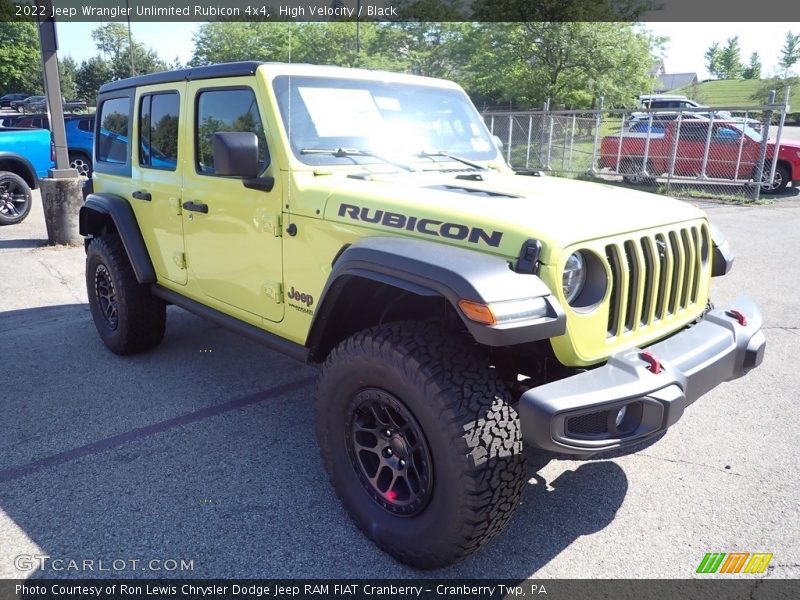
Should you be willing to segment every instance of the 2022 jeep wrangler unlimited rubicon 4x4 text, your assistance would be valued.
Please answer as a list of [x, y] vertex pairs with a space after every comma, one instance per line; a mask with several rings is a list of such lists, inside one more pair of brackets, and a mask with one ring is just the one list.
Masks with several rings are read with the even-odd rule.
[[467, 556], [504, 529], [519, 503], [526, 476], [523, 443], [551, 452], [584, 456], [641, 442], [666, 430], [703, 393], [760, 365], [765, 347], [760, 310], [747, 298], [714, 310], [708, 301], [711, 277], [727, 273], [733, 261], [728, 245], [697, 208], [678, 201], [614, 187], [514, 172], [504, 163], [493, 140], [465, 93], [452, 82], [398, 74], [302, 65], [233, 63], [141, 76], [101, 87], [95, 128], [94, 187], [79, 215], [87, 250], [86, 276], [91, 313], [102, 340], [121, 356], [156, 347], [164, 335], [167, 303], [183, 307], [304, 361], [321, 364], [315, 410], [317, 440], [334, 489], [356, 524], [380, 547], [399, 560], [421, 568], [438, 568]]

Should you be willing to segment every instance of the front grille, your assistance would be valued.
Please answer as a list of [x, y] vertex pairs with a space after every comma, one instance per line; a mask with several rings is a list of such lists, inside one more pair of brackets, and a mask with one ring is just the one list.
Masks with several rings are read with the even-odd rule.
[[708, 243], [709, 235], [705, 225], [695, 225], [643, 236], [605, 246], [605, 252], [611, 271], [611, 291], [607, 333], [609, 338], [620, 336], [689, 310], [695, 307], [704, 266], [708, 259]]

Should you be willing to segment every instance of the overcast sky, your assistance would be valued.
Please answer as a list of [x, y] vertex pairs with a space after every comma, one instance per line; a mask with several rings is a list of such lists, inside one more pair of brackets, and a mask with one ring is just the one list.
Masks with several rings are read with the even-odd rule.
[[[701, 79], [706, 78], [703, 55], [707, 48], [716, 41], [724, 43], [727, 38], [738, 35], [742, 52], [742, 60], [746, 63], [752, 52], [760, 52], [763, 75], [772, 75], [778, 72], [777, 62], [780, 50], [784, 42], [786, 31], [791, 30], [795, 33], [800, 33], [800, 23], [775, 23], [647, 23], [646, 27], [655, 33], [671, 39], [666, 48], [665, 67], [668, 73], [687, 72], [696, 72]], [[171, 61], [177, 57], [184, 63], [190, 58], [193, 46], [192, 35], [201, 23], [134, 23], [130, 24], [135, 38], [156, 50], [163, 59]], [[98, 23], [58, 23], [59, 44], [62, 54], [71, 56], [79, 62], [98, 54], [90, 35]]]

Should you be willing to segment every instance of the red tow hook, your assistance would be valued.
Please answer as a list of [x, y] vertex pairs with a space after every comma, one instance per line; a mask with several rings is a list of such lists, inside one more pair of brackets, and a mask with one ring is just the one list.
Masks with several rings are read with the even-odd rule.
[[747, 326], [747, 321], [745, 315], [740, 311], [736, 309], [731, 309], [726, 313], [730, 316], [736, 319], [741, 326]]
[[660, 374], [663, 369], [662, 365], [659, 359], [649, 351], [644, 351], [639, 354], [640, 358], [648, 363], [648, 370], [654, 374]]

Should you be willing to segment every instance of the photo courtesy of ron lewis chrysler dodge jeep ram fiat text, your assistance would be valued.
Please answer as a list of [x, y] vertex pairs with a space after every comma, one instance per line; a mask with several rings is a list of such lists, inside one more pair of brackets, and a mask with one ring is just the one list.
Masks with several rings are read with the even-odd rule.
[[321, 365], [315, 404], [315, 429], [322, 457], [339, 500], [363, 533], [396, 559], [419, 568], [438, 568], [466, 557], [502, 531], [518, 507], [527, 476], [523, 447], [582, 457], [651, 440], [676, 422], [694, 401], [720, 383], [742, 376], [762, 362], [765, 346], [760, 310], [746, 297], [716, 309], [709, 300], [711, 277], [727, 274], [734, 260], [729, 245], [698, 208], [676, 200], [617, 187], [511, 171], [465, 92], [452, 82], [407, 75], [330, 67], [243, 62], [152, 74], [106, 84], [99, 92], [95, 129], [93, 190], [81, 210], [80, 227], [86, 241], [86, 276], [91, 313], [100, 336], [110, 350], [122, 356], [155, 348], [164, 336], [167, 304], [180, 306], [305, 362]]

